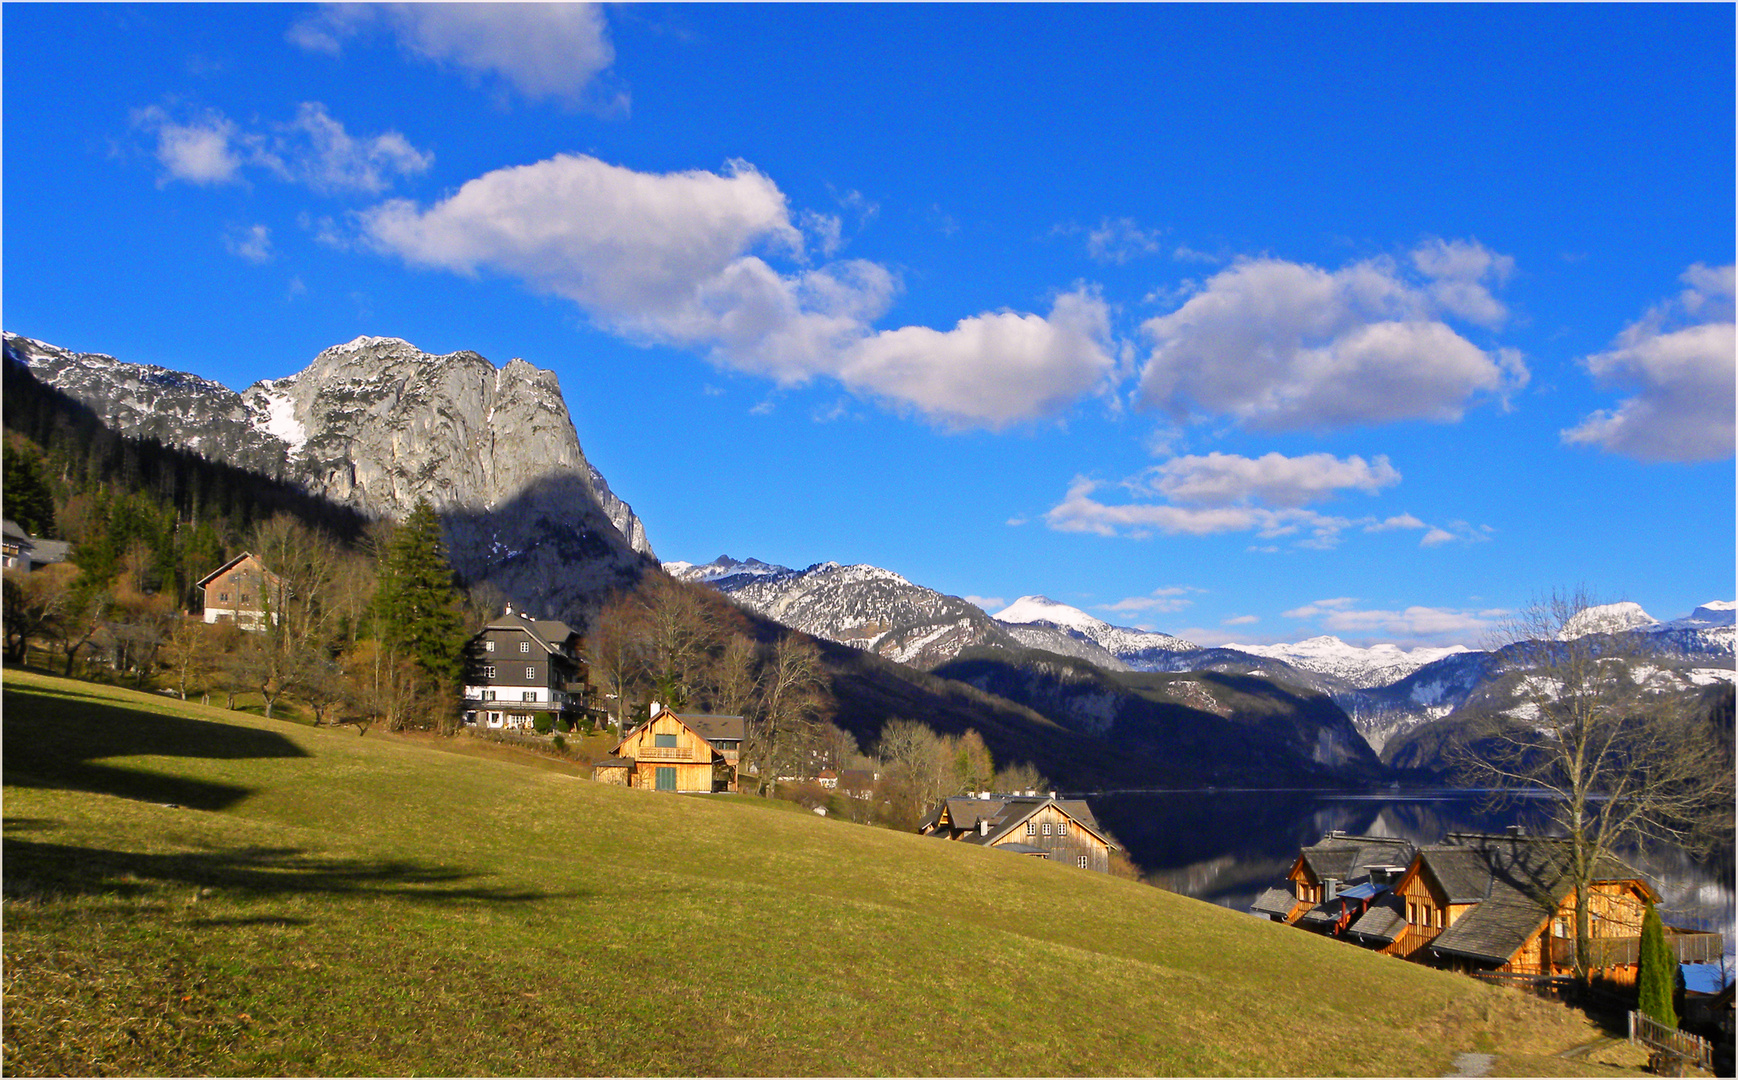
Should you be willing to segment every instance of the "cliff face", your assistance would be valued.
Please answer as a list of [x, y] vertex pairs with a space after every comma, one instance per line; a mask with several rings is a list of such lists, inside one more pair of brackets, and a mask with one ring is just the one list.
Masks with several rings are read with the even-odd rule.
[[577, 622], [610, 589], [635, 579], [653, 557], [642, 523], [584, 457], [555, 374], [516, 359], [499, 369], [475, 352], [430, 355], [399, 339], [366, 337], [323, 350], [305, 370], [284, 378], [263, 380], [239, 393], [197, 376], [80, 353], [9, 335], [5, 346], [45, 382], [79, 399], [124, 433], [150, 437], [289, 482], [374, 516], [401, 518], [424, 497], [443, 515], [454, 568], [469, 581], [490, 583], [520, 605]]

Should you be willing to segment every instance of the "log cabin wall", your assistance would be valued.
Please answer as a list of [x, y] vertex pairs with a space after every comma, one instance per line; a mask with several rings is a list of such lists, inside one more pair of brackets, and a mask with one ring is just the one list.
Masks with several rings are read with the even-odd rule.
[[1109, 872], [1109, 847], [1106, 843], [1052, 804], [1045, 806], [1026, 820], [1025, 824], [1015, 829], [997, 842], [996, 846], [1013, 843], [1042, 848], [1048, 852], [1051, 860], [1080, 868], [1085, 859], [1084, 869]]

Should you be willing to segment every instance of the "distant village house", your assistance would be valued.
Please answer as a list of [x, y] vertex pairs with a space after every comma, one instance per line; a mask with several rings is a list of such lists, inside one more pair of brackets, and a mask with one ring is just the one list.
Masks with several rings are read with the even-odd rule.
[[66, 561], [70, 544], [66, 541], [47, 540], [31, 536], [15, 522], [5, 518], [0, 524], [0, 564], [3, 568], [31, 571], [42, 566]]
[[207, 624], [232, 623], [245, 631], [265, 631], [269, 612], [270, 623], [275, 625], [280, 616], [282, 580], [251, 553], [243, 552], [195, 583], [202, 595], [203, 619]]
[[1102, 830], [1084, 800], [1059, 800], [1053, 792], [1043, 796], [1031, 791], [1021, 795], [994, 795], [987, 793], [945, 799], [919, 826], [920, 833], [1067, 864], [1100, 872], [1108, 872], [1110, 851], [1120, 849]]

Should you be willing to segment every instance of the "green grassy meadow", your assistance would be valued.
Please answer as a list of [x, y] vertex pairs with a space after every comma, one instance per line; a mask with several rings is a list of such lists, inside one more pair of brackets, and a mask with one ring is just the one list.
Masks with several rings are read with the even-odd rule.
[[4, 677], [4, 1069], [7, 1074], [880, 1075], [1442, 1075], [1460, 1051], [1495, 1052], [1506, 1075], [1585, 1074], [1602, 1068], [1550, 1056], [1599, 1034], [1566, 1010], [1138, 884], [981, 849], [830, 820], [742, 796], [680, 797], [600, 785], [565, 771], [430, 749], [413, 741], [284, 723], [127, 691], [10, 670]]

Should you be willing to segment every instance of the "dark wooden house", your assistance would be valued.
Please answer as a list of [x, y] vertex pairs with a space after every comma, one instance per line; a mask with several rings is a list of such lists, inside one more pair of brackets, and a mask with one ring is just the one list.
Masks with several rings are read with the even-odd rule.
[[510, 604], [503, 616], [489, 623], [467, 643], [465, 655], [464, 706], [466, 723], [497, 729], [533, 729], [539, 715], [576, 723], [591, 713], [591, 695], [580, 635], [563, 622], [514, 613]]
[[1268, 918], [1333, 936], [1340, 936], [1386, 894], [1403, 875], [1417, 850], [1411, 843], [1401, 838], [1354, 835], [1332, 830], [1319, 843], [1302, 848], [1288, 872], [1284, 884], [1264, 891], [1252, 905], [1252, 910]]

